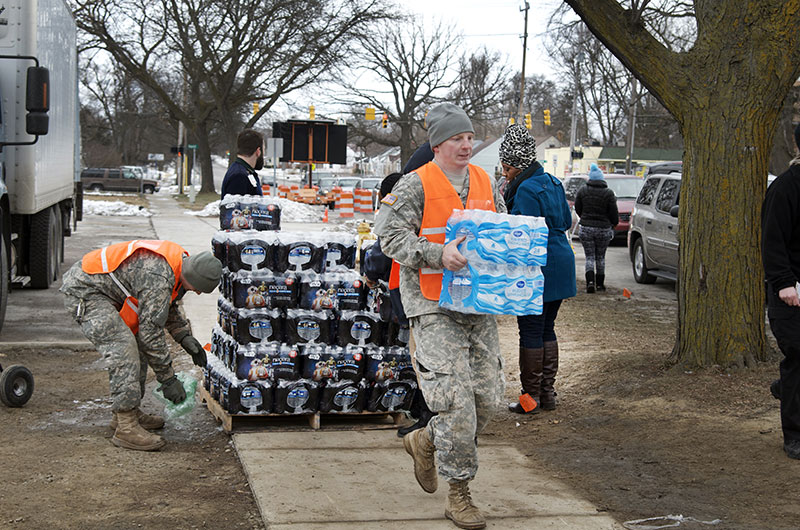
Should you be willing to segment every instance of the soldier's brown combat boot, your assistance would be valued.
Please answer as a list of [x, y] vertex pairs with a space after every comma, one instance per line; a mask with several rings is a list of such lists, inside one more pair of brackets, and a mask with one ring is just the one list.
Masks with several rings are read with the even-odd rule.
[[469, 490], [469, 481], [452, 481], [450, 486], [445, 513], [446, 518], [450, 519], [457, 527], [465, 529], [481, 529], [486, 527], [486, 521], [483, 515], [477, 507], [473, 504]]
[[[165, 421], [163, 417], [155, 415], [151, 415], [143, 412], [139, 408], [136, 409], [137, 417], [140, 426], [147, 430], [156, 430], [164, 427]], [[118, 424], [117, 413], [114, 411], [110, 426], [112, 430], [116, 430]]]
[[406, 435], [403, 439], [403, 443], [406, 451], [414, 459], [414, 470], [415, 476], [419, 484], [426, 493], [433, 493], [437, 490], [438, 484], [437, 473], [434, 456], [435, 452], [435, 447], [428, 432], [428, 428], [421, 428]]
[[128, 449], [146, 451], [153, 451], [158, 450], [165, 445], [165, 441], [159, 436], [149, 432], [140, 426], [137, 416], [137, 409], [117, 413], [117, 426], [112, 441], [114, 445]]

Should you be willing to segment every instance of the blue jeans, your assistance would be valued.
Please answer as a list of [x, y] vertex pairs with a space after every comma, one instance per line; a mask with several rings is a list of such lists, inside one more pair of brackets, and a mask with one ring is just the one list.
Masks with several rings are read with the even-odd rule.
[[554, 323], [558, 313], [562, 300], [556, 300], [543, 303], [543, 310], [541, 315], [532, 315], [518, 316], [517, 318], [520, 340], [520, 346], [524, 348], [542, 348], [544, 342], [549, 342], [557, 340], [554, 330]]

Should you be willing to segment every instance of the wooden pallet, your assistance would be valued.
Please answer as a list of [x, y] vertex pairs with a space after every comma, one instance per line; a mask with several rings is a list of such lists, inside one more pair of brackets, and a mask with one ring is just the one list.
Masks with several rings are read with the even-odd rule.
[[293, 415], [271, 413], [267, 414], [230, 414], [211, 396], [201, 383], [196, 390], [211, 413], [221, 424], [224, 431], [228, 433], [245, 430], [262, 430], [266, 428], [277, 430], [296, 430], [307, 422], [309, 427], [314, 430], [321, 430], [323, 420], [333, 428], [340, 430], [359, 430], [394, 429], [404, 421], [405, 414], [401, 412], [370, 412], [329, 414], [313, 413]]

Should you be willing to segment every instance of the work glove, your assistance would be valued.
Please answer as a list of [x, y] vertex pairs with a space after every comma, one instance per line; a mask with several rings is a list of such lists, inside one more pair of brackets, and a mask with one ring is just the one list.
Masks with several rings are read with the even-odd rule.
[[163, 392], [164, 397], [176, 404], [182, 403], [187, 398], [182, 384], [174, 374], [171, 378], [162, 383], [159, 389]]
[[180, 344], [187, 353], [191, 356], [193, 361], [196, 366], [203, 368], [205, 367], [207, 362], [206, 353], [199, 341], [191, 335], [187, 335], [182, 339]]

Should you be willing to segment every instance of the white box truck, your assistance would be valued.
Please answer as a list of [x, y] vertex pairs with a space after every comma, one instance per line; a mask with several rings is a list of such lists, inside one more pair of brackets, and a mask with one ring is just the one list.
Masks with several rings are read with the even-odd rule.
[[64, 256], [64, 237], [70, 234], [70, 221], [74, 211], [80, 219], [78, 187], [80, 150], [77, 59], [77, 31], [75, 21], [65, 0], [0, 0], [0, 172], [0, 323], [4, 319], [10, 286], [29, 285], [34, 288], [48, 288], [59, 276], [59, 266]]

